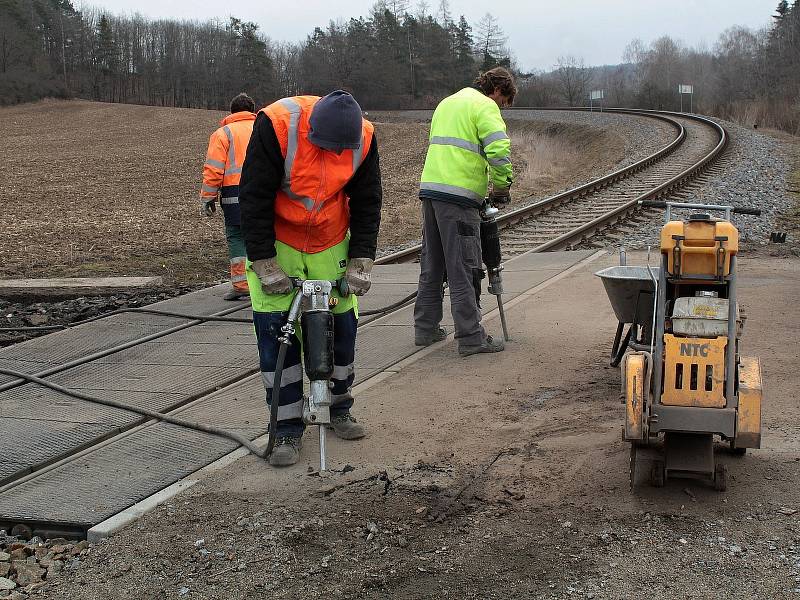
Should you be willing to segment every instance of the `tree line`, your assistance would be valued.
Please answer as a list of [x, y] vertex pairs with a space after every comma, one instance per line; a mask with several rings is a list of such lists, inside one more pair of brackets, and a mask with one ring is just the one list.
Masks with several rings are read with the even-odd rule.
[[[537, 106], [557, 105], [587, 106], [591, 90], [605, 91], [604, 105], [669, 110], [683, 110], [715, 115], [750, 125], [774, 127], [800, 135], [800, 0], [791, 3], [781, 0], [776, 9], [771, 26], [756, 30], [736, 26], [723, 31], [712, 48], [690, 47], [669, 36], [663, 36], [646, 45], [636, 38], [626, 46], [622, 64], [602, 67], [586, 67], [582, 59], [575, 56], [561, 56], [551, 71], [523, 76], [519, 104]], [[681, 83], [693, 86], [693, 97], [678, 94]]]
[[[628, 44], [621, 65], [588, 68], [581, 57], [564, 56], [547, 72], [524, 73], [517, 67], [496, 19], [489, 12], [475, 25], [452, 14], [448, 0], [441, 0], [433, 12], [424, 0], [411, 8], [409, 0], [380, 0], [367, 15], [315, 28], [302, 43], [273, 41], [261, 33], [257, 24], [232, 17], [227, 21], [153, 20], [140, 16], [119, 17], [97, 9], [77, 11], [70, 0], [0, 0], [0, 103], [10, 104], [50, 96], [167, 106], [224, 109], [235, 92], [248, 91], [261, 105], [283, 96], [305, 93], [322, 94], [339, 87], [352, 91], [366, 109], [432, 107], [442, 97], [470, 83], [479, 71], [498, 65], [510, 67], [519, 76], [518, 106], [587, 106], [591, 89], [605, 91], [604, 105], [672, 110], [681, 109], [680, 83], [693, 85], [692, 110], [800, 133], [800, 0], [780, 0], [770, 26], [758, 31], [736, 26], [723, 32], [712, 48], [692, 48], [667, 35], [647, 44], [635, 39]], [[682, 97], [688, 110], [689, 96]]]
[[90, 98], [94, 100], [168, 106], [224, 109], [235, 92], [248, 91], [261, 105], [283, 96], [305, 93], [322, 94], [339, 87], [350, 90], [365, 107], [398, 108], [427, 105], [472, 81], [478, 69], [510, 64], [505, 38], [494, 17], [488, 14], [473, 28], [463, 16], [454, 19], [447, 0], [441, 0], [436, 14], [431, 14], [423, 2], [411, 13], [408, 0], [387, 0], [376, 3], [368, 16], [315, 28], [303, 43], [274, 42], [260, 32], [257, 24], [232, 17], [226, 22], [202, 22], [148, 19], [141, 16], [123, 17], [92, 9], [78, 12], [70, 0], [0, 0], [0, 103], [22, 102], [45, 96]]

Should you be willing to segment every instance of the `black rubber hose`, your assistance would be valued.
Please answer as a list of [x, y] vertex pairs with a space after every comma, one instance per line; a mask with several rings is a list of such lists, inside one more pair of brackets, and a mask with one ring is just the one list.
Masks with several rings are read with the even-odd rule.
[[197, 422], [187, 421], [169, 415], [146, 409], [132, 406], [111, 400], [97, 398], [75, 391], [66, 388], [30, 374], [8, 369], [0, 368], [0, 374], [2, 374], [29, 381], [75, 398], [102, 405], [124, 410], [186, 428], [203, 432], [229, 439], [245, 447], [256, 456], [263, 458], [267, 455], [245, 437], [237, 433]]
[[369, 316], [385, 314], [403, 306], [416, 298], [418, 291], [414, 291], [413, 293], [394, 303], [381, 308], [367, 311], [359, 311], [359, 316]]
[[282, 372], [286, 354], [289, 346], [291, 342], [281, 342], [278, 353], [274, 374], [272, 391], [270, 405], [270, 420], [268, 432], [268, 442], [263, 457], [268, 459], [271, 455], [276, 441], [277, 417], [279, 408], [280, 392]]

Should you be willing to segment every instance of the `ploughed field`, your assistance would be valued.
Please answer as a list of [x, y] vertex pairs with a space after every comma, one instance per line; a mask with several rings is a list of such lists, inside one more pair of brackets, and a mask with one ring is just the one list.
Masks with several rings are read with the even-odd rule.
[[[215, 283], [226, 278], [227, 261], [221, 213], [210, 219], [199, 216], [197, 195], [208, 137], [225, 112], [74, 101], [47, 101], [1, 109], [7, 172], [6, 184], [0, 188], [0, 201], [7, 215], [0, 223], [0, 278], [111, 275], [161, 275], [168, 286]], [[625, 140], [608, 129], [583, 125], [509, 120], [517, 179], [512, 191], [516, 204], [531, 196], [544, 196], [612, 169], [624, 158]], [[391, 112], [372, 115], [378, 136], [384, 187], [384, 204], [379, 246], [384, 251], [420, 237], [417, 186], [427, 146], [428, 125], [423, 121], [394, 118]]]

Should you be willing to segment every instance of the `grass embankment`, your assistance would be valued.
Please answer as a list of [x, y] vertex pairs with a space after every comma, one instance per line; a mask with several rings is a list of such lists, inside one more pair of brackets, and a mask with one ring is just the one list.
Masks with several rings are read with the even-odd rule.
[[510, 121], [509, 125], [512, 141], [512, 157], [516, 171], [513, 192], [514, 197], [550, 195], [568, 187], [588, 181], [609, 171], [624, 158], [625, 142], [620, 136], [607, 130], [576, 124], [539, 122]]

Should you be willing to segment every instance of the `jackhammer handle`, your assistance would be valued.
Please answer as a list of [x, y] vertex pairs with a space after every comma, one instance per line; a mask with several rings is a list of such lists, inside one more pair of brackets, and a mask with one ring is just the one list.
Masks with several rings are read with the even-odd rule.
[[761, 216], [761, 210], [752, 208], [744, 207], [733, 207], [733, 212], [739, 214], [743, 214], [757, 216]]
[[[331, 280], [330, 283], [332, 284], [333, 288], [337, 290], [342, 297], [347, 297], [350, 293], [349, 286], [345, 278], [343, 277], [337, 280]], [[290, 280], [295, 288], [302, 288], [304, 280], [298, 277], [289, 277]]]
[[639, 202], [640, 206], [647, 208], [666, 208], [666, 202], [662, 201], [650, 200], [643, 200]]
[[343, 277], [333, 282], [332, 282], [339, 293], [342, 297], [347, 297], [350, 293], [349, 285], [346, 279]]

